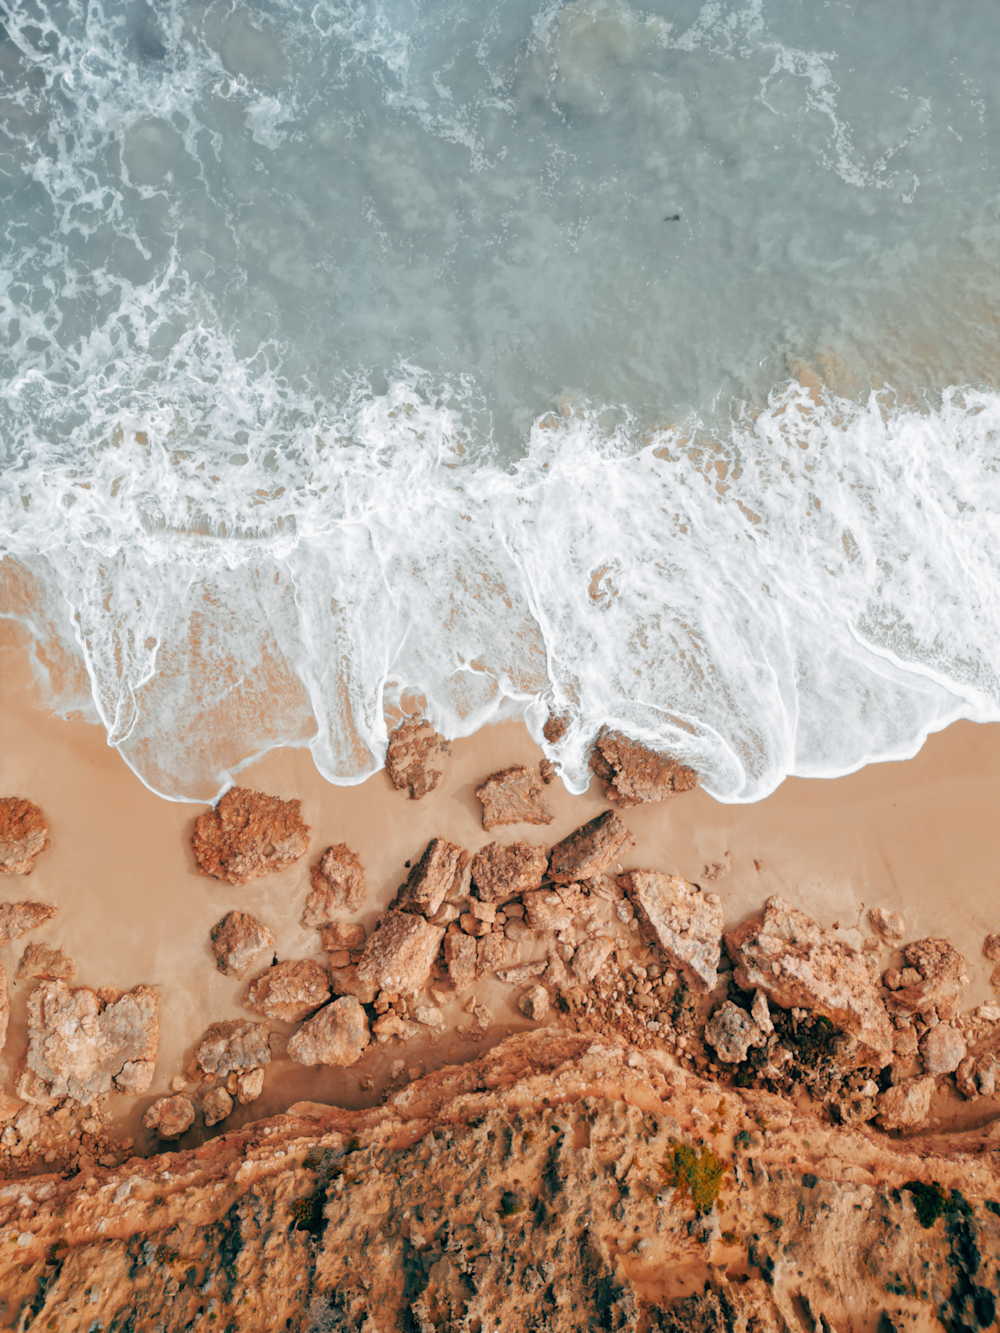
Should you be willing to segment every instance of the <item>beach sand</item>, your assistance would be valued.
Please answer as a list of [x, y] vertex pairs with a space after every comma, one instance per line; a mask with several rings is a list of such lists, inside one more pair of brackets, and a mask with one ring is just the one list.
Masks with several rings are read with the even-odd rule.
[[[279, 959], [326, 958], [316, 931], [299, 926], [311, 864], [331, 842], [347, 842], [367, 870], [368, 900], [359, 918], [369, 930], [433, 835], [443, 836], [474, 850], [494, 838], [550, 845], [609, 806], [596, 779], [585, 796], [571, 796], [557, 779], [546, 791], [556, 818], [549, 827], [512, 827], [485, 834], [475, 788], [490, 772], [513, 763], [537, 764], [542, 753], [519, 722], [499, 725], [452, 744], [452, 757], [440, 786], [420, 802], [409, 801], [381, 772], [358, 787], [332, 787], [316, 772], [308, 750], [278, 749], [239, 775], [239, 784], [288, 799], [298, 797], [311, 832], [310, 853], [290, 869], [238, 888], [200, 875], [189, 846], [193, 822], [204, 807], [165, 801], [146, 790], [93, 724], [54, 717], [43, 708], [19, 631], [8, 625], [0, 642], [0, 794], [25, 796], [40, 805], [49, 823], [51, 847], [39, 857], [33, 875], [6, 877], [0, 898], [50, 901], [60, 908], [56, 920], [0, 950], [12, 983], [12, 1022], [0, 1063], [0, 1079], [7, 1090], [25, 1043], [28, 982], [13, 984], [18, 958], [30, 940], [62, 945], [76, 962], [76, 985], [128, 987], [147, 982], [161, 995], [161, 1038], [154, 1087], [141, 1098], [112, 1097], [119, 1133], [148, 1144], [139, 1124], [142, 1110], [185, 1069], [206, 1026], [214, 1020], [253, 1016], [240, 1005], [246, 985], [217, 971], [210, 948], [209, 928], [233, 907], [253, 912], [274, 931]], [[700, 790], [621, 812], [637, 841], [621, 864], [680, 874], [721, 895], [728, 926], [738, 922], [776, 893], [859, 945], [868, 906], [890, 907], [904, 915], [908, 940], [927, 935], [948, 937], [967, 956], [969, 980], [963, 1008], [994, 998], [981, 941], [1000, 925], [996, 896], [998, 827], [994, 813], [1000, 804], [1000, 725], [956, 724], [929, 739], [917, 756], [905, 762], [877, 764], [838, 780], [788, 780], [770, 798], [753, 805], [722, 805]], [[358, 1108], [383, 1095], [394, 1059], [422, 1072], [474, 1056], [511, 1031], [529, 1026], [513, 1005], [518, 993], [494, 983], [483, 996], [494, 1012], [494, 1026], [477, 1041], [454, 1030], [470, 1021], [457, 1000], [446, 1012], [448, 1030], [440, 1037], [374, 1048], [353, 1069], [307, 1069], [282, 1056], [288, 1025], [271, 1024], [279, 1035], [260, 1101], [237, 1109], [218, 1132], [308, 1098]], [[731, 871], [712, 884], [702, 878], [703, 868], [729, 854]], [[997, 1112], [990, 1099], [976, 1103], [977, 1122]], [[195, 1143], [206, 1132], [195, 1129], [182, 1142]]]

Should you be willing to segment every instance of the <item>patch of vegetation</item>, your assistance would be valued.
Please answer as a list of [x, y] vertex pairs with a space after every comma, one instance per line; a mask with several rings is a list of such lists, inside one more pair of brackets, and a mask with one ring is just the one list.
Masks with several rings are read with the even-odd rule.
[[313, 1235], [317, 1235], [322, 1231], [324, 1223], [324, 1217], [323, 1213], [326, 1195], [325, 1189], [321, 1188], [316, 1190], [311, 1194], [292, 1201], [290, 1210], [294, 1219], [293, 1229], [305, 1231]]
[[803, 1187], [810, 1189], [815, 1188], [818, 1182], [818, 1179], [816, 1175], [812, 1173], [805, 1173], [802, 1178]]
[[985, 1207], [987, 1210], [995, 1215], [1000, 1216], [1000, 1203], [991, 1200], [985, 1201]]
[[902, 1188], [911, 1193], [917, 1218], [922, 1228], [929, 1229], [944, 1214], [947, 1199], [943, 1189], [936, 1181], [929, 1184], [917, 1181], [912, 1181], [904, 1184]]
[[677, 1188], [682, 1197], [688, 1197], [699, 1214], [707, 1214], [713, 1207], [720, 1191], [724, 1175], [730, 1168], [730, 1164], [723, 1159], [708, 1145], [703, 1145], [699, 1153], [691, 1146], [672, 1141], [667, 1162], [661, 1168], [668, 1184]]
[[525, 1206], [523, 1200], [515, 1193], [508, 1190], [503, 1193], [500, 1204], [500, 1215], [505, 1218], [521, 1213]]
[[751, 1148], [753, 1141], [753, 1136], [748, 1130], [741, 1130], [736, 1135], [734, 1141], [735, 1147], [739, 1149], [744, 1148]]

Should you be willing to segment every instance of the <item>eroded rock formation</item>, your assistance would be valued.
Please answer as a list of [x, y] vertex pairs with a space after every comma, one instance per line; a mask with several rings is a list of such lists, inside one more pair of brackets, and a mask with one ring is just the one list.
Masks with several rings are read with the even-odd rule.
[[39, 807], [26, 799], [15, 797], [0, 798], [0, 874], [30, 874], [34, 867], [34, 858], [49, 846], [47, 825]]
[[353, 913], [361, 909], [365, 899], [365, 875], [360, 859], [343, 843], [327, 848], [320, 860], [310, 870], [312, 889], [307, 899], [301, 920], [302, 926], [322, 928], [330, 924], [337, 912]]
[[219, 971], [236, 978], [242, 978], [261, 954], [274, 949], [275, 941], [272, 932], [249, 913], [234, 910], [229, 913], [212, 928], [211, 935], [213, 950]]
[[27, 932], [37, 928], [56, 916], [59, 907], [50, 904], [34, 902], [0, 902], [0, 945], [20, 937]]
[[300, 819], [301, 800], [295, 799], [288, 801], [235, 786], [221, 798], [217, 805], [197, 818], [192, 841], [194, 855], [203, 874], [225, 880], [232, 884], [243, 885], [259, 876], [287, 869], [307, 851], [310, 828]]
[[435, 788], [443, 775], [443, 760], [450, 752], [445, 741], [425, 719], [405, 719], [390, 733], [385, 763], [387, 775], [396, 789], [406, 791], [411, 799], [420, 799]]
[[549, 872], [551, 879], [559, 884], [588, 879], [601, 874], [610, 868], [626, 849], [634, 845], [634, 839], [625, 824], [615, 812], [609, 810], [582, 826], [553, 848], [550, 855]]
[[523, 765], [516, 765], [492, 774], [477, 790], [476, 794], [483, 805], [483, 828], [488, 831], [499, 826], [521, 823], [539, 825], [552, 823], [553, 815], [544, 799], [543, 786], [539, 773]]
[[607, 797], [624, 807], [663, 800], [697, 786], [698, 778], [694, 770], [665, 754], [653, 750], [613, 730], [605, 729], [597, 737], [590, 767], [604, 783]]

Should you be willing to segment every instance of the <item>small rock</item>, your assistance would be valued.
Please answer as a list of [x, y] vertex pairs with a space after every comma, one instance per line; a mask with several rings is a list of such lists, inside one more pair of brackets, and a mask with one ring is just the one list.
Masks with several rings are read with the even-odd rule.
[[258, 956], [265, 951], [273, 951], [275, 944], [273, 933], [250, 914], [235, 910], [230, 912], [213, 927], [210, 933], [218, 969], [225, 974], [238, 978], [245, 974]]
[[770, 1035], [774, 1030], [774, 1025], [771, 1018], [767, 998], [763, 992], [758, 990], [755, 994], [751, 1009], [751, 1016], [758, 1027], [765, 1035]]
[[896, 1029], [893, 1035], [893, 1050], [897, 1059], [905, 1060], [915, 1058], [918, 1053], [918, 1040], [916, 1030], [912, 1028]]
[[704, 1030], [704, 1041], [715, 1050], [720, 1060], [730, 1064], [738, 1064], [746, 1059], [749, 1048], [764, 1045], [767, 1038], [751, 1015], [731, 1002], [727, 1000], [712, 1016]]
[[502, 931], [495, 930], [478, 940], [477, 951], [476, 980], [481, 980], [494, 971], [506, 961], [506, 952], [505, 937]]
[[416, 1006], [413, 1011], [413, 1015], [416, 1022], [425, 1026], [438, 1027], [443, 1024], [443, 1015], [441, 1009], [434, 1006]]
[[343, 950], [354, 952], [363, 948], [365, 942], [366, 934], [364, 926], [359, 923], [347, 922], [333, 922], [320, 929], [322, 947], [331, 953]]
[[1000, 962], [1000, 934], [992, 933], [985, 937], [982, 948], [982, 952], [987, 959], [995, 963]]
[[248, 1104], [258, 1099], [263, 1090], [265, 1074], [263, 1068], [257, 1068], [238, 1075], [236, 1080], [237, 1088], [237, 1096], [240, 1104]]
[[547, 959], [541, 959], [502, 970], [497, 972], [498, 979], [506, 984], [513, 985], [523, 985], [540, 976], [545, 972], [547, 965]]
[[540, 762], [539, 767], [539, 774], [542, 782], [546, 785], [550, 785], [558, 774], [554, 764], [547, 758], [543, 758]]
[[550, 745], [556, 745], [565, 735], [569, 726], [569, 717], [563, 714], [550, 714], [543, 726], [543, 736]]
[[381, 989], [410, 995], [425, 985], [445, 931], [418, 917], [397, 911], [388, 911], [382, 917], [375, 932], [368, 939], [358, 964], [358, 977], [361, 982], [374, 985]]
[[557, 883], [570, 883], [589, 879], [606, 871], [634, 841], [631, 833], [616, 812], [609, 810], [579, 828], [552, 849], [549, 864], [550, 878]]
[[231, 884], [242, 885], [259, 876], [286, 869], [302, 856], [308, 848], [309, 828], [300, 817], [301, 800], [286, 801], [244, 788], [234, 787], [223, 796], [215, 808], [204, 813], [196, 819], [192, 845], [200, 869], [204, 875], [227, 880]]
[[444, 957], [450, 979], [455, 991], [461, 993], [469, 988], [475, 983], [477, 970], [477, 945], [475, 939], [463, 933], [444, 936]]
[[546, 1017], [550, 1008], [549, 994], [543, 985], [536, 985], [521, 995], [518, 1001], [518, 1008], [529, 1020], [540, 1021]]
[[492, 934], [492, 925], [482, 920], [470, 913], [463, 913], [459, 919], [459, 925], [464, 933], [476, 938]]
[[145, 1112], [142, 1119], [144, 1127], [155, 1130], [162, 1139], [173, 1140], [178, 1138], [191, 1127], [195, 1118], [195, 1109], [191, 1100], [183, 1094], [171, 1097], [163, 1097], [156, 1100]]
[[352, 996], [341, 996], [305, 1023], [288, 1042], [288, 1054], [294, 1060], [304, 1065], [351, 1066], [360, 1059], [369, 1042], [369, 1031], [367, 1018], [361, 1004]]
[[474, 897], [469, 899], [469, 911], [471, 915], [491, 925], [496, 921], [498, 908], [493, 904], [482, 902]]
[[543, 788], [539, 776], [531, 769], [522, 765], [516, 765], [490, 775], [475, 793], [484, 806], [483, 827], [488, 831], [497, 826], [524, 823], [537, 825], [551, 823], [553, 816], [543, 797]]
[[606, 795], [626, 807], [652, 801], [660, 801], [696, 787], [699, 779], [693, 770], [666, 754], [651, 749], [617, 731], [606, 728], [598, 735], [590, 767], [606, 785]]
[[720, 860], [704, 864], [701, 874], [701, 879], [709, 881], [715, 881], [724, 877], [730, 872], [731, 866], [730, 853], [727, 851]]
[[233, 1108], [233, 1097], [222, 1087], [216, 1087], [205, 1096], [202, 1104], [202, 1108], [205, 1124], [210, 1127], [224, 1120], [231, 1112]]
[[513, 942], [518, 943], [533, 937], [533, 932], [526, 922], [517, 918], [506, 921], [504, 928], [504, 933], [507, 939]]
[[614, 947], [613, 939], [599, 938], [585, 941], [574, 953], [571, 965], [571, 971], [579, 984], [589, 984], [595, 978]]
[[207, 1030], [196, 1051], [195, 1057], [198, 1065], [204, 1072], [222, 1078], [233, 1072], [239, 1074], [270, 1063], [269, 1033], [266, 1024], [237, 1019], [213, 1023]]
[[419, 1030], [416, 1023], [410, 1022], [393, 1011], [389, 1011], [377, 1019], [372, 1027], [372, 1031], [378, 1042], [383, 1044], [393, 1037], [405, 1041], [410, 1040], [417, 1035]]
[[30, 874], [34, 867], [34, 858], [50, 845], [46, 823], [39, 807], [26, 799], [15, 797], [0, 798], [0, 874]]
[[895, 991], [902, 985], [902, 976], [900, 970], [895, 968], [889, 968], [883, 974], [882, 979], [883, 983], [887, 989]]
[[27, 945], [20, 959], [17, 971], [17, 980], [31, 979], [54, 980], [58, 979], [69, 980], [75, 976], [75, 964], [62, 948], [39, 943], [34, 943]]
[[547, 855], [544, 848], [531, 846], [523, 841], [516, 841], [506, 845], [493, 842], [482, 848], [472, 859], [472, 880], [481, 902], [493, 904], [519, 896], [524, 892], [539, 889], [546, 873]]
[[967, 1050], [965, 1041], [959, 1032], [948, 1023], [939, 1023], [924, 1034], [920, 1040], [919, 1047], [925, 1069], [930, 1074], [947, 1074], [955, 1071], [965, 1057]]
[[49, 904], [23, 901], [0, 903], [0, 945], [20, 937], [28, 931], [36, 928], [55, 917], [59, 908]]
[[893, 910], [882, 908], [871, 908], [867, 914], [869, 923], [874, 932], [888, 943], [897, 943], [903, 939], [905, 932], [905, 924], [902, 917]]
[[328, 961], [328, 966], [332, 969], [337, 969], [347, 967], [351, 965], [351, 953], [347, 950], [337, 950], [330, 953]]
[[418, 800], [434, 789], [443, 775], [443, 758], [451, 753], [444, 740], [424, 718], [407, 718], [390, 733], [385, 764], [387, 774], [395, 789], [406, 791], [410, 799]]
[[527, 925], [531, 931], [548, 930], [559, 931], [569, 928], [574, 922], [573, 899], [568, 904], [555, 888], [524, 893], [523, 898]]
[[16, 1116], [14, 1122], [15, 1127], [22, 1140], [26, 1143], [32, 1142], [37, 1136], [41, 1127], [41, 1117], [37, 1107], [29, 1105], [23, 1108]]
[[284, 961], [273, 966], [252, 982], [247, 991], [246, 1006], [270, 1019], [292, 1023], [301, 1021], [315, 1012], [330, 999], [331, 991], [326, 970], [317, 962], [311, 960]]
[[905, 1079], [876, 1097], [879, 1124], [886, 1130], [900, 1130], [916, 1128], [926, 1121], [937, 1082], [933, 1076]]

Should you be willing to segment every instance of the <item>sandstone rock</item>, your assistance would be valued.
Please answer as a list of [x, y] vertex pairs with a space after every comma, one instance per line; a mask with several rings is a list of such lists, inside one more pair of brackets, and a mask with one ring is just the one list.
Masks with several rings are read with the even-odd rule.
[[477, 974], [477, 942], [473, 938], [462, 933], [446, 935], [444, 939], [444, 958], [453, 988], [460, 993], [468, 989], [474, 984]]
[[462, 847], [439, 838], [434, 838], [429, 842], [421, 859], [412, 869], [405, 885], [401, 888], [398, 900], [400, 904], [413, 903], [428, 917], [436, 914], [446, 900], [454, 902], [468, 895], [471, 857]]
[[459, 924], [463, 932], [476, 938], [478, 938], [492, 934], [492, 927], [490, 923], [486, 922], [470, 913], [463, 913], [459, 919]]
[[[142, 985], [109, 1002], [88, 988], [70, 989], [63, 980], [41, 982], [28, 997], [28, 1046], [22, 1062], [22, 1086], [32, 1091], [31, 1099], [67, 1097], [84, 1104], [115, 1089], [132, 1091], [155, 1060], [159, 1039], [158, 997], [155, 991]], [[131, 1067], [137, 1064], [144, 1067], [138, 1072]]]
[[183, 1094], [171, 1097], [162, 1097], [153, 1102], [143, 1115], [142, 1122], [145, 1127], [156, 1131], [160, 1138], [167, 1140], [177, 1139], [191, 1127], [195, 1118], [195, 1109], [191, 1100]]
[[987, 959], [995, 963], [1000, 962], [1000, 934], [992, 933], [985, 937], [982, 948], [982, 952]]
[[216, 1087], [206, 1094], [202, 1104], [202, 1110], [206, 1126], [211, 1127], [225, 1119], [231, 1113], [234, 1103], [232, 1097], [224, 1087]]
[[362, 1004], [372, 1004], [379, 989], [378, 983], [360, 979], [357, 964], [352, 964], [347, 966], [337, 968], [331, 967], [329, 971], [331, 990], [337, 995], [354, 997]]
[[543, 726], [543, 734], [546, 741], [552, 745], [556, 745], [566, 734], [569, 724], [569, 718], [565, 715], [556, 715], [550, 714]]
[[301, 919], [302, 926], [321, 928], [329, 925], [337, 911], [356, 912], [363, 906], [365, 898], [365, 874], [359, 858], [344, 844], [337, 844], [327, 848], [318, 862], [310, 868], [311, 890], [306, 902]]
[[508, 968], [497, 972], [498, 979], [507, 985], [524, 985], [538, 978], [545, 972], [548, 960], [543, 958]]
[[386, 758], [386, 771], [395, 788], [406, 791], [410, 799], [420, 799], [435, 788], [443, 775], [443, 758], [451, 753], [443, 737], [436, 733], [426, 719], [405, 719], [390, 733]]
[[893, 1037], [893, 1048], [896, 1058], [900, 1060], [914, 1059], [918, 1053], [918, 1039], [916, 1031], [912, 1028], [894, 1030]]
[[46, 980], [71, 980], [75, 975], [75, 964], [62, 948], [39, 943], [33, 943], [26, 946], [18, 965], [17, 974], [18, 981], [32, 978]]
[[151, 1059], [144, 1060], [126, 1061], [114, 1080], [115, 1086], [118, 1091], [128, 1095], [137, 1095], [147, 1091], [151, 1085], [155, 1068], [155, 1060]]
[[264, 1071], [261, 1067], [237, 1075], [237, 1094], [240, 1104], [248, 1104], [258, 1099], [263, 1090], [264, 1080]]
[[444, 933], [442, 928], [431, 925], [419, 917], [396, 911], [388, 911], [382, 917], [375, 932], [368, 939], [358, 964], [358, 976], [360, 981], [394, 993], [410, 994], [418, 990], [427, 980]]
[[572, 906], [567, 904], [559, 893], [554, 888], [525, 893], [522, 899], [525, 909], [527, 926], [533, 931], [548, 930], [560, 931], [573, 925], [574, 917]]
[[824, 1017], [856, 1040], [861, 1060], [883, 1066], [892, 1060], [892, 1027], [877, 985], [869, 973], [864, 955], [824, 931], [816, 922], [775, 895], [767, 900], [764, 910], [725, 936], [726, 947], [735, 966], [735, 982], [742, 990], [762, 990], [770, 1001], [785, 1009], [800, 1007]]
[[412, 1023], [402, 1017], [394, 1011], [391, 1010], [378, 1018], [373, 1025], [372, 1032], [378, 1042], [383, 1044], [393, 1037], [406, 1041], [410, 1040], [418, 1034], [419, 1029], [416, 1023]]
[[656, 943], [671, 965], [684, 973], [691, 990], [706, 992], [717, 984], [723, 925], [721, 901], [716, 894], [705, 893], [679, 876], [670, 876], [653, 871], [631, 871], [619, 877], [618, 882], [651, 932]]
[[369, 1042], [369, 1031], [367, 1018], [361, 1004], [354, 996], [342, 996], [334, 1001], [302, 1026], [288, 1043], [288, 1054], [293, 1060], [305, 1065], [351, 1066], [360, 1059]]
[[235, 910], [230, 912], [213, 927], [210, 933], [218, 969], [225, 974], [238, 978], [243, 977], [260, 953], [274, 950], [275, 942], [272, 932], [250, 914]]
[[523, 765], [516, 765], [492, 774], [477, 790], [476, 794], [483, 805], [483, 827], [488, 831], [497, 826], [524, 823], [537, 825], [551, 823], [553, 816], [544, 799], [542, 781], [533, 770]]
[[960, 1033], [948, 1023], [939, 1023], [924, 1034], [919, 1043], [920, 1054], [927, 1074], [945, 1074], [953, 1072], [957, 1069], [966, 1055], [966, 1044]]
[[235, 786], [222, 797], [215, 808], [205, 812], [196, 820], [192, 846], [200, 869], [204, 875], [227, 880], [231, 884], [243, 885], [262, 875], [286, 869], [307, 851], [309, 830], [300, 817], [301, 800], [287, 801]]
[[540, 1021], [546, 1017], [550, 1008], [549, 994], [543, 985], [535, 985], [521, 996], [518, 1001], [518, 1008], [529, 1020]]
[[239, 1074], [268, 1064], [270, 1060], [269, 1032], [266, 1024], [237, 1019], [213, 1023], [208, 1028], [196, 1051], [195, 1059], [199, 1067], [206, 1073], [222, 1078], [231, 1073]]
[[549, 875], [554, 882], [563, 883], [586, 880], [603, 873], [615, 862], [626, 849], [634, 845], [634, 840], [626, 825], [614, 811], [608, 810], [575, 831], [552, 849], [549, 866]]
[[363, 948], [366, 936], [365, 929], [360, 923], [332, 922], [331, 924], [320, 929], [322, 947], [330, 953], [346, 950], [355, 952]]
[[916, 1128], [926, 1121], [937, 1082], [933, 1075], [903, 1080], [876, 1097], [879, 1124], [886, 1130], [903, 1130]]
[[948, 941], [940, 939], [922, 939], [906, 946], [904, 953], [909, 966], [902, 970], [899, 987], [887, 999], [892, 1012], [927, 1015], [934, 1011], [941, 1021], [949, 1021], [957, 1016], [960, 1006], [961, 989], [966, 984], [964, 958]]
[[606, 938], [588, 939], [576, 949], [571, 962], [570, 969], [578, 984], [588, 984], [595, 979], [614, 947], [614, 940]]
[[0, 965], [0, 1051], [5, 1045], [10, 1016], [10, 1004], [8, 980], [6, 970]]
[[435, 1006], [422, 1005], [414, 1007], [413, 1014], [416, 1023], [431, 1027], [441, 1027], [444, 1021], [442, 1010]]
[[719, 1059], [729, 1064], [738, 1064], [746, 1059], [749, 1048], [764, 1045], [767, 1039], [751, 1015], [731, 1002], [727, 1000], [712, 1016], [704, 1029], [704, 1041], [715, 1050]]
[[488, 903], [499, 903], [540, 887], [546, 874], [547, 856], [544, 847], [533, 847], [521, 840], [505, 845], [495, 842], [485, 845], [472, 859], [472, 882], [481, 901]]
[[555, 779], [557, 775], [557, 771], [554, 764], [547, 758], [543, 758], [540, 762], [539, 767], [539, 775], [542, 782], [546, 785], [550, 785]]
[[319, 963], [311, 960], [282, 961], [270, 968], [248, 986], [246, 1006], [270, 1019], [287, 1022], [299, 1022], [312, 1014], [329, 1000], [331, 993], [327, 972]]
[[495, 931], [479, 939], [477, 947], [476, 980], [483, 980], [505, 962], [506, 952], [505, 937], [502, 932]]
[[897, 943], [903, 939], [905, 932], [905, 924], [902, 917], [893, 910], [882, 908], [871, 908], [867, 914], [868, 920], [874, 932], [888, 943]]
[[58, 911], [57, 906], [41, 903], [23, 901], [0, 903], [0, 945], [20, 937], [28, 931], [36, 928], [55, 917]]
[[652, 801], [659, 801], [696, 787], [698, 779], [694, 770], [667, 755], [653, 750], [615, 731], [605, 728], [597, 737], [590, 767], [606, 785], [606, 795], [626, 807]]
[[48, 831], [41, 809], [30, 801], [16, 797], [0, 798], [0, 874], [30, 874], [34, 867], [34, 858], [49, 846]]

